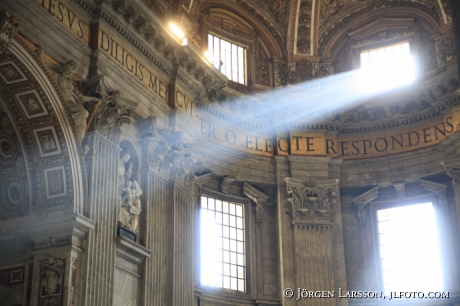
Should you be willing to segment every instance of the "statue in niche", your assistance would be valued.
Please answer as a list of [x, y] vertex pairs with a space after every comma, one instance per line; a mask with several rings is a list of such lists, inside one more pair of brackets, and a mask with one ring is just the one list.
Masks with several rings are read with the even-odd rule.
[[118, 167], [118, 177], [119, 197], [120, 211], [118, 217], [118, 225], [128, 229], [133, 232], [137, 233], [138, 225], [138, 218], [141, 211], [141, 202], [140, 197], [143, 193], [137, 181], [131, 179], [133, 172], [133, 162], [128, 162], [131, 156], [126, 152], [120, 159]]
[[66, 101], [70, 109], [71, 114], [76, 126], [78, 135], [82, 140], [85, 135], [86, 127], [87, 125], [86, 120], [89, 114], [87, 110], [83, 106], [84, 103], [87, 102], [95, 101], [96, 103], [100, 103], [100, 99], [95, 97], [91, 97], [83, 95], [78, 88], [78, 86], [71, 80], [71, 76], [76, 72], [77, 66], [76, 62], [70, 60], [64, 64], [59, 67], [54, 73], [54, 77], [59, 87], [63, 93]]

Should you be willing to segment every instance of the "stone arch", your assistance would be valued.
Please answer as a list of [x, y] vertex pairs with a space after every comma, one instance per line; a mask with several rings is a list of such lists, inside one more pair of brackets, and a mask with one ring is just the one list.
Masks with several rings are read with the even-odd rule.
[[367, 8], [352, 13], [344, 17], [331, 26], [319, 40], [319, 53], [326, 59], [331, 59], [333, 54], [350, 32], [380, 18], [400, 16], [415, 18], [426, 28], [430, 30], [430, 32], [435, 33], [439, 31], [440, 25], [437, 15], [432, 15], [416, 8], [408, 7], [387, 7], [371, 11]]
[[0, 105], [11, 124], [18, 141], [18, 148], [24, 156], [24, 162], [27, 174], [28, 196], [29, 205], [27, 213], [38, 215], [42, 218], [46, 218], [49, 212], [76, 213], [88, 216], [86, 172], [81, 144], [81, 140], [77, 136], [76, 129], [68, 107], [61, 92], [48, 69], [35, 52], [21, 39], [17, 37], [7, 45], [3, 40], [0, 44]]
[[[203, 11], [213, 9], [218, 9], [221, 14], [225, 13], [229, 16], [233, 16], [236, 20], [240, 19], [243, 20], [252, 27], [263, 42], [272, 57], [279, 58], [286, 57], [287, 53], [285, 45], [285, 40], [272, 24], [259, 13], [255, 9], [252, 13], [258, 16], [250, 16], [247, 12], [237, 5], [225, 2], [211, 1], [206, 1], [201, 4], [198, 9], [198, 15], [202, 13]], [[258, 19], [263, 18], [263, 21]]]

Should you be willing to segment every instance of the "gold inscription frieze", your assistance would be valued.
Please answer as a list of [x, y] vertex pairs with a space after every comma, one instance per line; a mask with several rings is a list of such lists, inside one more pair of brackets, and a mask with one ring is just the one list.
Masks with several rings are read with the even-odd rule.
[[194, 100], [190, 95], [186, 93], [186, 91], [181, 88], [174, 83], [170, 84], [170, 92], [175, 94], [170, 96], [170, 101], [169, 105], [173, 108], [179, 109], [183, 113], [191, 118], [195, 118], [195, 114], [197, 113], [196, 104]]
[[389, 132], [368, 136], [340, 137], [332, 136], [325, 136], [327, 134], [292, 131], [287, 135], [278, 135], [277, 144], [278, 154], [283, 155], [327, 156], [338, 157], [345, 159], [357, 159], [377, 157], [402, 153], [424, 148], [438, 144], [449, 136], [455, 132], [454, 127], [459, 124], [460, 118], [454, 120], [452, 115], [444, 117], [444, 120], [410, 129]]
[[274, 154], [274, 145], [272, 137], [268, 134], [246, 131], [232, 127], [231, 128], [221, 123], [217, 120], [204, 117], [203, 115], [195, 114], [196, 121], [199, 125], [199, 129], [201, 134], [206, 140], [234, 149], [248, 153], [268, 157], [272, 157]]
[[86, 45], [89, 46], [90, 36], [90, 25], [88, 20], [87, 20], [79, 13], [65, 0], [32, 0], [36, 3], [44, 10], [55, 20], [62, 26], [76, 37]]
[[120, 42], [111, 36], [108, 31], [100, 28], [99, 32], [98, 49], [108, 56], [109, 58], [121, 67], [127, 72], [136, 80], [144, 86], [157, 97], [166, 103], [168, 103], [168, 84], [165, 80], [149, 69], [147, 64], [136, 56]]

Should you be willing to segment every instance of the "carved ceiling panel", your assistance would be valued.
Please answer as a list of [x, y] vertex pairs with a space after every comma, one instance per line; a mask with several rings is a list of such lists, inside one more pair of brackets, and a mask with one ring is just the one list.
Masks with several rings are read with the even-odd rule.
[[248, 2], [250, 3], [264, 14], [264, 16], [274, 23], [281, 31], [285, 36], [286, 34], [289, 20], [291, 1], [289, 0], [252, 0]]
[[320, 36], [329, 28], [339, 19], [343, 16], [352, 11], [362, 6], [363, 6], [362, 1], [342, 0], [321, 0], [320, 5], [319, 32]]
[[299, 6], [298, 17], [298, 21], [296, 30], [297, 38], [296, 49], [296, 53], [301, 54], [311, 54], [311, 43], [312, 21], [312, 8], [313, 0], [301, 0]]

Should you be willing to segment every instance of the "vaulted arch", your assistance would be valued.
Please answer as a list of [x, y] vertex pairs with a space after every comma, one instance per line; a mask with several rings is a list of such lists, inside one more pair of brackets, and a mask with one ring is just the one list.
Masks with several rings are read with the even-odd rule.
[[[51, 212], [77, 213], [89, 216], [87, 201], [86, 173], [81, 143], [68, 107], [61, 92], [48, 69], [37, 54], [18, 36], [8, 43], [9, 38], [3, 32], [0, 47], [0, 108], [2, 120], [0, 124], [9, 126], [9, 135], [5, 135], [7, 130], [3, 128], [2, 153], [4, 161], [16, 155], [16, 163], [3, 162], [0, 166], [4, 176], [0, 188], [4, 191], [0, 211], [4, 219], [36, 214], [44, 216]], [[19, 161], [22, 157], [23, 163]]]

